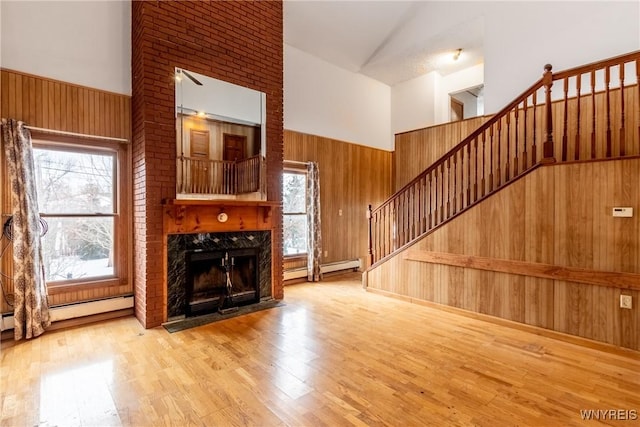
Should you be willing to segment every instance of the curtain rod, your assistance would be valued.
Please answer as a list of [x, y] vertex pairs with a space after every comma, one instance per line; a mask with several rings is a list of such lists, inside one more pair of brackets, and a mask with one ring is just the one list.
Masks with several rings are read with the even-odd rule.
[[129, 143], [128, 139], [113, 137], [84, 134], [72, 132], [63, 131], [37, 127], [33, 126], [25, 125], [24, 127], [30, 130], [34, 131], [38, 131], [46, 133], [56, 134], [61, 135], [72, 136], [84, 138], [114, 141], [122, 143]]
[[305, 166], [309, 164], [311, 162], [306, 162], [290, 160], [284, 160], [283, 163], [286, 164], [292, 164], [305, 165]]

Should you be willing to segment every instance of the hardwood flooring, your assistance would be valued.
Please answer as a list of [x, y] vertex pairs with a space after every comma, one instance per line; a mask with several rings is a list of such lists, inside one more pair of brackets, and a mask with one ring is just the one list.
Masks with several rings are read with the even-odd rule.
[[[606, 352], [439, 310], [365, 292], [356, 274], [331, 278], [319, 284], [299, 284], [285, 288], [285, 306], [170, 334], [161, 327], [145, 331], [134, 318], [124, 318], [48, 333], [38, 339], [19, 343], [3, 341], [1, 359], [0, 426], [154, 426], [169, 425], [244, 426], [381, 426], [462, 425], [503, 426], [639, 425], [640, 407], [640, 354], [629, 351]], [[580, 410], [617, 410], [597, 413], [601, 421], [582, 421]], [[613, 416], [630, 420], [609, 420]]]

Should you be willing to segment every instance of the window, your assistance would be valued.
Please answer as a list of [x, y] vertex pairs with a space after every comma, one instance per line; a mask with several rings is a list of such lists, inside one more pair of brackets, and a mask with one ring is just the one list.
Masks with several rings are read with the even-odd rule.
[[307, 232], [308, 228], [307, 221], [306, 190], [306, 180], [307, 176], [305, 172], [285, 171], [283, 175], [283, 219], [284, 239], [283, 244], [284, 252], [284, 256], [292, 256], [307, 254]]
[[119, 226], [118, 203], [116, 187], [118, 180], [118, 155], [117, 151], [75, 146], [43, 146], [34, 144], [34, 156], [39, 206], [41, 214], [48, 224], [48, 230], [42, 240], [46, 282], [85, 282], [100, 279], [116, 278], [118, 263], [116, 237]]

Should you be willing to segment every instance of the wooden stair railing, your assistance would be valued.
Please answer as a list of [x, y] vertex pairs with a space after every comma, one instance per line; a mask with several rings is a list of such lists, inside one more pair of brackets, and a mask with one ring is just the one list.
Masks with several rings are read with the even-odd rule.
[[401, 189], [374, 210], [369, 207], [369, 243], [370, 265], [374, 266], [533, 169], [545, 163], [579, 161], [640, 155], [640, 50], [628, 54], [553, 74], [551, 65], [545, 65], [542, 78]]

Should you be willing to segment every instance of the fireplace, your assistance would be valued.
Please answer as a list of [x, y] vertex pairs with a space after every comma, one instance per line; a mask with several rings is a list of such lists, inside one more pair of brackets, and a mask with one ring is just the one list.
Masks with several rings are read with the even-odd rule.
[[167, 242], [167, 320], [171, 321], [186, 317], [257, 303], [274, 298], [272, 297], [271, 231], [239, 231], [235, 232], [168, 234]]
[[252, 248], [245, 249], [234, 249], [223, 251], [186, 251], [185, 261], [186, 265], [185, 313], [186, 317], [218, 311], [222, 312], [241, 306], [259, 302], [260, 298], [258, 256], [258, 249]]

